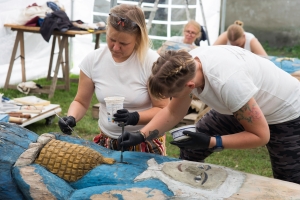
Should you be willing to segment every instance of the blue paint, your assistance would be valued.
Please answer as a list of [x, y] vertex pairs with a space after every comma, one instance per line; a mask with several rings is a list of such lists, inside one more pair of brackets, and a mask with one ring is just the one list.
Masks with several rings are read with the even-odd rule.
[[[57, 176], [53, 176], [53, 174], [49, 171], [43, 167], [37, 164], [33, 164], [32, 166], [36, 167], [35, 172], [41, 175], [45, 184], [50, 192], [58, 199], [68, 199], [70, 195], [74, 192], [74, 189], [64, 180]], [[63, 190], [61, 189], [62, 187], [63, 189]]]
[[17, 186], [15, 181], [13, 179], [12, 174], [11, 176], [12, 167], [16, 161], [23, 152], [28, 149], [29, 144], [37, 139], [38, 135], [19, 126], [3, 122], [0, 122], [0, 181], [0, 199], [12, 199], [14, 200], [23, 199], [23, 196]]
[[[113, 158], [118, 162], [120, 162], [120, 151], [114, 151], [98, 145], [93, 142], [70, 136], [64, 135], [62, 135], [58, 133], [51, 133], [51, 134], [55, 135], [56, 139], [72, 143], [90, 147], [100, 153], [105, 157]], [[154, 154], [145, 153], [139, 152], [133, 152], [125, 151], [123, 154], [124, 160], [127, 162], [140, 165], [141, 164], [145, 164], [146, 166], [146, 163], [141, 163], [142, 161], [146, 161], [152, 158]], [[156, 155], [155, 156], [155, 160], [156, 160], [158, 164], [160, 164], [164, 162], [178, 161], [178, 159], [164, 156]]]
[[[37, 164], [33, 164], [29, 166], [31, 167], [35, 167], [34, 172], [38, 174], [42, 177], [42, 183], [45, 184], [50, 193], [58, 199], [68, 199], [70, 195], [74, 192], [74, 189], [65, 181], [57, 176], [53, 174], [43, 167]], [[29, 192], [30, 191], [30, 187], [22, 178], [20, 174], [20, 168], [23, 168], [21, 167], [15, 167], [13, 170], [13, 176], [16, 181], [17, 179], [18, 186], [24, 195], [26, 199], [31, 199], [31, 196]]]
[[31, 142], [35, 142], [39, 136], [35, 133], [27, 129], [17, 125], [9, 123], [1, 122], [0, 123], [0, 129], [2, 133], [3, 130], [1, 130], [3, 128], [7, 131], [9, 131], [20, 137], [20, 139], [26, 140], [30, 140]]
[[[174, 195], [172, 191], [170, 191], [166, 185], [162, 182], [160, 180], [154, 179], [149, 179], [147, 180], [130, 184], [121, 185], [112, 185], [98, 186], [77, 190], [73, 193], [70, 199], [71, 200], [91, 199], [90, 198], [91, 196], [96, 194], [109, 193], [109, 191], [114, 190], [128, 190], [128, 191], [132, 188], [147, 188], [156, 189], [162, 191], [166, 196], [170, 197]], [[117, 195], [121, 198], [122, 196]]]
[[9, 115], [7, 114], [0, 114], [0, 122], [9, 122]]
[[300, 70], [300, 60], [297, 58], [290, 58], [293, 59], [293, 61], [291, 60], [283, 60], [280, 62], [276, 61], [276, 59], [280, 58], [284, 58], [282, 57], [270, 56], [268, 56], [270, 60], [271, 61], [278, 67], [287, 72], [291, 74], [295, 72]]
[[32, 200], [32, 198], [30, 194], [30, 186], [25, 182], [24, 181], [20, 174], [19, 167], [16, 167], [12, 169], [12, 171], [13, 177], [18, 186], [18, 187], [22, 192], [25, 198], [25, 199], [30, 200]]
[[[167, 196], [172, 196], [174, 195], [163, 182], [157, 179], [150, 179], [134, 183], [134, 179], [148, 168], [147, 161], [153, 157], [160, 165], [163, 162], [178, 161], [178, 159], [140, 152], [127, 152], [123, 152], [124, 161], [129, 163], [127, 164], [121, 163], [116, 163], [112, 165], [104, 164], [97, 166], [83, 177], [77, 181], [72, 183], [67, 182], [50, 172], [42, 166], [35, 164], [31, 164], [30, 167], [34, 167], [34, 172], [38, 174], [42, 177], [42, 181], [46, 186], [50, 193], [58, 199], [72, 199], [83, 199], [88, 198], [94, 194], [100, 194], [112, 190], [129, 190], [134, 187], [157, 189], [161, 191]], [[13, 167], [13, 165], [21, 154], [26, 150], [31, 142], [36, 142], [38, 135], [20, 126], [6, 123], [0, 123], [0, 149], [1, 153], [0, 162], [0, 199], [12, 199], [16, 200], [23, 199], [32, 199], [30, 192], [30, 186], [25, 182], [20, 174], [21, 167]], [[100, 146], [92, 142], [69, 136], [56, 133], [52, 133], [60, 140], [76, 144], [87, 146], [102, 154], [104, 157], [113, 158], [118, 162], [120, 162], [120, 151], [113, 151]], [[122, 195], [116, 195], [116, 198], [123, 199]]]
[[10, 163], [6, 163], [1, 161], [0, 166], [0, 199], [10, 200], [19, 200], [24, 199], [22, 194], [20, 190], [19, 190], [15, 181], [12, 177], [12, 176], [11, 172], [12, 168]]

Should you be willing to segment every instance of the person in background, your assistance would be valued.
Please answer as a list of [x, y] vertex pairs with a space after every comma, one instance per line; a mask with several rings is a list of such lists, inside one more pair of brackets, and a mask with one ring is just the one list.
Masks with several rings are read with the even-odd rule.
[[[153, 63], [159, 56], [156, 52], [150, 49], [151, 43], [148, 35], [143, 11], [138, 6], [122, 4], [111, 8], [107, 21], [107, 30], [106, 35], [107, 45], [91, 52], [86, 56], [80, 65], [80, 72], [78, 90], [74, 100], [69, 107], [68, 114], [59, 121], [59, 125], [62, 132], [70, 135], [72, 131], [69, 127], [73, 128], [85, 115], [89, 107], [94, 92], [100, 104], [99, 111], [99, 122], [100, 134], [94, 138], [94, 142], [107, 148], [117, 150], [117, 144], [116, 140], [122, 133], [121, 128], [116, 123], [108, 122], [106, 106], [104, 99], [106, 97], [116, 96], [125, 97], [123, 105], [124, 109], [118, 110], [114, 120], [119, 123], [123, 122], [126, 125], [125, 130], [130, 131], [136, 131], [140, 129], [151, 120], [154, 115], [169, 103], [169, 99], [160, 100], [150, 97], [147, 85], [147, 81], [151, 74], [151, 70]], [[129, 148], [133, 151], [140, 151], [165, 155], [165, 137], [161, 137], [147, 142], [143, 142]]]
[[288, 73], [279, 68], [271, 61], [239, 47], [224, 45], [197, 48], [189, 52], [183, 51], [168, 51], [154, 63], [151, 76], [149, 80], [149, 89], [152, 96], [161, 99], [172, 97], [170, 103], [155, 116], [147, 125], [137, 132], [125, 132], [123, 140], [117, 139], [121, 146], [133, 145], [164, 135], [165, 131], [172, 129], [185, 115], [190, 105], [193, 94], [212, 109], [197, 122], [195, 132], [185, 130], [183, 134], [191, 137], [185, 140], [174, 141], [170, 142], [180, 148], [180, 159], [203, 162], [205, 158], [214, 152], [222, 151], [224, 149], [243, 149], [259, 147], [266, 144], [269, 154], [274, 178], [292, 182], [300, 184], [300, 82]]
[[256, 54], [261, 56], [266, 57], [268, 56], [266, 52], [259, 41], [258, 40], [252, 33], [246, 32], [244, 31], [243, 26], [243, 22], [238, 20], [236, 20], [233, 24], [228, 27], [226, 32], [222, 33], [217, 39], [213, 45], [227, 45], [238, 46], [242, 48], [246, 49]]
[[[164, 50], [164, 45], [170, 45], [174, 44], [171, 42], [175, 42], [175, 44], [180, 43], [189, 45], [189, 47], [190, 49], [198, 47], [194, 43], [197, 38], [201, 38], [201, 25], [197, 22], [194, 20], [190, 20], [184, 27], [183, 32], [183, 36], [174, 36], [164, 43], [162, 47], [160, 47], [157, 51], [159, 54], [163, 52], [160, 51]], [[180, 46], [179, 47], [180, 49]]]

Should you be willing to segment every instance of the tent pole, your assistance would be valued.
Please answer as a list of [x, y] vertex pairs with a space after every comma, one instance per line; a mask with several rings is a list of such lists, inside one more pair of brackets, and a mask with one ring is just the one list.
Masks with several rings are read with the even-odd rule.
[[[69, 48], [70, 55], [69, 53], [69, 70], [73, 68], [73, 40], [71, 36], [69, 40], [70, 40], [70, 41], [68, 49]], [[74, 17], [74, 0], [71, 0], [71, 21], [75, 20], [73, 19]]]
[[188, 0], [186, 0], [186, 14], [188, 22], [190, 19], [190, 14], [188, 4]]
[[221, 25], [220, 29], [221, 27], [220, 31], [220, 34], [224, 32], [225, 30], [225, 24], [226, 10], [226, 0], [222, 0], [221, 15]]
[[208, 45], [210, 46], [210, 44], [208, 30], [206, 23], [206, 21], [204, 11], [202, 3], [202, 0], [199, 0], [201, 11], [204, 25], [206, 33]]
[[111, 8], [117, 5], [117, 0], [110, 0], [110, 8]]

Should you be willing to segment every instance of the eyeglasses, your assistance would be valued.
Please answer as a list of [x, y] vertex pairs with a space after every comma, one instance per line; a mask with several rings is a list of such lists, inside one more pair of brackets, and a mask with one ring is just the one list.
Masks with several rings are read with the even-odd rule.
[[117, 16], [116, 14], [112, 13], [108, 14], [110, 15], [111, 19], [109, 20], [110, 22], [113, 26], [117, 26], [121, 25], [123, 27], [127, 27], [129, 26], [130, 28], [134, 28], [139, 26], [134, 22], [129, 19]]
[[194, 36], [198, 33], [191, 31], [187, 30], [183, 32], [186, 32], [184, 33]]

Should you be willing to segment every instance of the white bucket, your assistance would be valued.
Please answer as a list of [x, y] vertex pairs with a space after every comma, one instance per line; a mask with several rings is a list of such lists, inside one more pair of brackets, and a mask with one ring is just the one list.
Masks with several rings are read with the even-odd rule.
[[196, 130], [195, 125], [186, 125], [188, 126], [183, 126], [173, 129], [168, 132], [170, 132], [172, 136], [174, 141], [177, 141], [186, 139], [190, 138], [190, 137], [183, 134], [183, 131], [187, 131], [196, 132]]
[[123, 104], [125, 97], [119, 97], [115, 96], [113, 97], [108, 97], [104, 98], [105, 102], [106, 102], [106, 106], [108, 122], [110, 122], [114, 123], [114, 119], [113, 115], [118, 111], [116, 110], [123, 109]]

